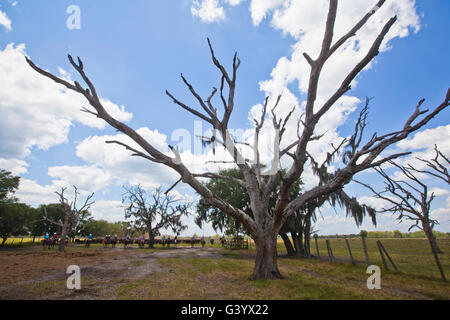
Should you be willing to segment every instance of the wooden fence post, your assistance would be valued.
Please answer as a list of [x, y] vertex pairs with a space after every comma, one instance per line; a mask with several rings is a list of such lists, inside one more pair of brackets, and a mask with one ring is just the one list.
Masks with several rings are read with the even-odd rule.
[[352, 255], [350, 244], [347, 238], [345, 238], [346, 243], [349, 253], [349, 257], [350, 255], [352, 265], [356, 264], [355, 263], [354, 259]]
[[386, 270], [389, 270], [386, 260], [383, 253], [382, 245], [380, 240], [378, 240], [377, 243], [378, 248], [382, 259], [383, 265]]
[[317, 234], [314, 235], [315, 241], [315, 242], [317, 253], [318, 258], [320, 261], [320, 255], [318, 243], [318, 238]]
[[362, 242], [365, 255], [366, 263], [368, 267], [370, 264], [369, 256], [368, 253], [366, 244], [365, 240], [366, 236], [362, 235], [361, 236]]
[[399, 271], [393, 260], [390, 256], [387, 251], [382, 244], [380, 240], [379, 242], [381, 247], [388, 258], [390, 262], [393, 266], [396, 271]]
[[329, 258], [330, 262], [334, 263], [335, 261], [332, 250], [329, 240], [327, 238], [326, 242]]

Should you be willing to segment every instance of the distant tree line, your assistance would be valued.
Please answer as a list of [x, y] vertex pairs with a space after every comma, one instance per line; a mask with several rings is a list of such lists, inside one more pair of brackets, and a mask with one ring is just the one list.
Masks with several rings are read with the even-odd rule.
[[[0, 247], [4, 246], [8, 238], [20, 236], [28, 236], [33, 238], [33, 244], [37, 237], [41, 237], [47, 233], [52, 234], [56, 233], [60, 238], [62, 233], [61, 223], [65, 221], [65, 212], [62, 203], [56, 203], [45, 205], [41, 205], [37, 208], [34, 208], [25, 203], [21, 203], [15, 195], [20, 183], [20, 177], [14, 175], [8, 171], [0, 169]], [[77, 237], [85, 237], [91, 234], [95, 237], [110, 235], [116, 235], [121, 236], [138, 234], [138, 231], [128, 222], [117, 222], [113, 223], [103, 220], [93, 220], [90, 210], [82, 210], [76, 222], [70, 224], [70, 228], [66, 232], [68, 239], [73, 241]]]
[[[403, 233], [398, 230], [393, 231], [370, 231], [366, 232], [368, 238], [410, 238], [412, 239], [417, 238], [426, 238], [425, 232], [421, 231]], [[319, 235], [318, 238], [335, 238], [339, 239], [350, 238], [358, 238], [362, 235], [359, 232], [358, 234], [334, 235]], [[436, 238], [450, 238], [450, 233], [445, 233], [433, 230], [433, 233]]]

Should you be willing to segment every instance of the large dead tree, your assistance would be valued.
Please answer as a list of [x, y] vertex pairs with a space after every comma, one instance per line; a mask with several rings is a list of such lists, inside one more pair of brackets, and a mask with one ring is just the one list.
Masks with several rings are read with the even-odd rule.
[[[396, 16], [388, 20], [363, 59], [347, 74], [338, 89], [321, 105], [317, 105], [316, 100], [321, 72], [325, 64], [332, 55], [362, 28], [371, 17], [386, 1], [380, 0], [358, 23], [339, 39], [334, 39], [334, 28], [338, 4], [338, 0], [331, 0], [320, 55], [314, 59], [305, 52], [304, 56], [311, 67], [305, 112], [305, 116], [298, 124], [299, 134], [282, 149], [279, 147], [292, 112], [282, 120], [275, 113], [280, 98], [271, 111], [274, 126], [278, 133], [273, 144], [279, 151], [279, 157], [291, 157], [293, 161], [283, 178], [278, 191], [278, 197], [275, 209], [269, 210], [269, 196], [275, 188], [276, 174], [263, 180], [259, 152], [257, 151], [254, 163], [244, 157], [228, 129], [229, 121], [235, 106], [235, 97], [237, 73], [241, 62], [235, 53], [233, 60], [232, 69], [229, 73], [217, 58], [208, 38], [210, 51], [214, 65], [219, 69], [221, 79], [219, 89], [214, 88], [206, 100], [202, 97], [182, 74], [182, 80], [199, 104], [199, 108], [187, 105], [173, 96], [170, 92], [166, 92], [174, 103], [212, 126], [216, 138], [214, 142], [226, 148], [232, 160], [242, 172], [244, 179], [232, 179], [235, 183], [244, 186], [250, 197], [253, 218], [212, 193], [198, 178], [204, 177], [229, 179], [214, 173], [194, 173], [185, 166], [177, 149], [170, 146], [174, 156], [167, 155], [157, 149], [133, 129], [111, 116], [102, 104], [95, 87], [86, 74], [83, 63], [79, 57], [77, 64], [69, 54], [69, 61], [87, 85], [86, 89], [79, 82], [72, 83], [58, 77], [38, 67], [27, 58], [29, 65], [40, 74], [84, 96], [93, 109], [84, 108], [83, 110], [103, 120], [132, 139], [142, 150], [119, 141], [107, 141], [123, 146], [132, 152], [133, 156], [141, 157], [167, 166], [173, 169], [181, 176], [179, 180], [191, 186], [201, 197], [204, 204], [216, 207], [241, 222], [250, 233], [256, 244], [256, 253], [253, 279], [281, 278], [277, 263], [277, 236], [286, 219], [310, 200], [335, 192], [351, 181], [352, 177], [359, 172], [381, 165], [387, 161], [409, 153], [400, 153], [382, 157], [381, 152], [421, 128], [449, 105], [450, 89], [441, 104], [429, 113], [420, 109], [424, 101], [420, 101], [412, 114], [401, 129], [379, 136], [375, 134], [363, 145], [361, 132], [347, 156], [348, 160], [345, 165], [335, 172], [333, 178], [326, 183], [307, 190], [294, 199], [289, 198], [289, 189], [302, 175], [308, 160], [307, 149], [310, 142], [318, 138], [314, 133], [319, 121], [345, 93], [351, 90], [351, 83], [360, 72], [378, 55], [380, 46], [386, 35], [397, 20]], [[261, 120], [255, 122], [255, 138], [253, 148], [259, 150], [259, 134], [268, 110], [268, 99], [266, 99]], [[218, 96], [220, 108], [215, 107], [213, 99]]]
[[57, 221], [48, 218], [46, 207], [44, 205], [44, 215], [43, 219], [48, 222], [59, 227], [61, 231], [61, 240], [59, 246], [59, 251], [65, 251], [65, 243], [66, 237], [71, 231], [75, 227], [76, 227], [84, 213], [88, 210], [94, 202], [90, 200], [92, 200], [94, 193], [88, 196], [83, 204], [80, 208], [77, 208], [77, 202], [79, 194], [77, 187], [74, 186], [74, 196], [73, 201], [69, 202], [64, 193], [68, 188], [62, 188], [60, 192], [54, 192], [59, 196], [60, 202], [63, 212], [63, 220]]
[[384, 190], [379, 192], [369, 185], [356, 180], [355, 181], [370, 190], [376, 198], [384, 200], [388, 207], [378, 210], [378, 212], [391, 212], [398, 215], [397, 219], [401, 222], [405, 220], [414, 222], [408, 230], [409, 231], [416, 227], [424, 232], [429, 242], [433, 254], [443, 279], [446, 280], [439, 258], [438, 254], [442, 252], [439, 247], [433, 232], [435, 226], [438, 222], [430, 217], [431, 209], [431, 204], [435, 197], [434, 193], [430, 191], [428, 186], [419, 179], [409, 167], [401, 166], [392, 161], [388, 162], [401, 171], [403, 179], [397, 179], [388, 175], [382, 168], [374, 168], [383, 178], [385, 186]]
[[149, 247], [154, 247], [155, 237], [160, 235], [160, 229], [170, 229], [177, 235], [188, 227], [183, 224], [181, 219], [189, 214], [190, 203], [182, 201], [171, 195], [162, 191], [161, 187], [156, 188], [149, 197], [144, 189], [139, 185], [136, 186], [124, 187], [125, 191], [122, 201], [125, 206], [125, 219], [133, 219], [132, 223], [134, 228], [149, 233]]

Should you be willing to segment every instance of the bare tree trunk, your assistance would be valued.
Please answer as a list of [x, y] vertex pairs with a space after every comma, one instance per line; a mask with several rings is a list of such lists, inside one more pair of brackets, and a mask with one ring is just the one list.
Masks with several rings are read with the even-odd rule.
[[305, 255], [308, 257], [310, 257], [310, 241], [311, 223], [311, 218], [312, 217], [308, 216], [305, 227], [304, 232], [304, 247]]
[[300, 256], [304, 256], [305, 252], [304, 251], [302, 239], [301, 233], [300, 236], [296, 234], [292, 234], [292, 236], [294, 244], [296, 250], [296, 254]]
[[441, 277], [444, 281], [447, 281], [438, 255], [440, 253], [442, 253], [439, 248], [437, 244], [436, 239], [433, 234], [431, 228], [427, 222], [422, 220], [423, 230], [425, 233], [427, 237], [436, 263], [439, 269]]
[[61, 252], [65, 251], [65, 241], [67, 233], [67, 227], [65, 224], [62, 228], [61, 237], [59, 247], [59, 251]]
[[148, 247], [151, 248], [155, 247], [154, 246], [154, 240], [155, 238], [154, 233], [151, 227], [149, 229], [149, 243]]
[[431, 247], [436, 253], [441, 254], [443, 253], [439, 247], [437, 243], [437, 241], [433, 233], [428, 221], [422, 221], [423, 230], [429, 242]]
[[281, 233], [280, 235], [284, 242], [284, 244], [286, 248], [288, 256], [292, 256], [295, 255], [295, 251], [293, 246], [287, 234], [285, 233]]
[[68, 210], [66, 207], [64, 221], [63, 225], [61, 229], [61, 238], [59, 246], [59, 251], [61, 252], [65, 251], [65, 243], [66, 237], [69, 231], [72, 227], [72, 226], [70, 222], [70, 214], [72, 214], [72, 210], [68, 211]]
[[262, 235], [262, 237], [253, 239], [255, 240], [256, 251], [255, 264], [253, 276], [253, 280], [262, 279], [279, 279], [283, 278], [278, 268], [277, 261], [277, 235], [273, 236]]

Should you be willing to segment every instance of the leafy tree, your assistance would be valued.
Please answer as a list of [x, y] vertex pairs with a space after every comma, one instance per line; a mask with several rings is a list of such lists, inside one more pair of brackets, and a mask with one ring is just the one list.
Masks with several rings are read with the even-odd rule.
[[111, 223], [105, 220], [89, 220], [91, 221], [87, 222], [85, 226], [86, 234], [92, 234], [94, 237], [110, 235], [121, 233], [122, 229], [121, 224]]
[[[352, 216], [355, 220], [358, 226], [361, 224], [366, 213], [368, 213], [375, 224], [376, 221], [373, 209], [359, 204], [355, 199], [351, 198], [340, 189], [338, 192], [310, 201], [287, 219], [279, 233], [284, 242], [288, 255], [296, 255], [309, 256], [310, 236], [314, 233], [312, 229], [312, 222], [316, 222], [316, 211], [327, 201], [334, 206], [339, 205], [346, 208], [347, 216]], [[200, 202], [197, 206], [197, 216], [195, 221], [200, 228], [205, 221], [211, 223], [215, 231], [220, 230], [229, 235], [249, 234], [241, 222], [227, 215], [217, 208], [212, 206], [204, 205]], [[235, 184], [231, 180], [212, 178], [204, 185], [210, 190], [223, 199], [235, 207], [240, 209], [251, 217], [253, 217], [248, 194], [244, 188]], [[276, 191], [279, 188], [282, 176], [286, 174], [285, 170], [280, 170], [274, 192], [270, 197], [269, 204], [269, 210], [273, 211], [275, 207], [277, 196]], [[227, 169], [219, 172], [221, 176], [236, 179], [242, 179], [242, 174], [240, 170], [236, 169]], [[291, 193], [292, 198], [296, 197], [301, 191], [301, 180], [297, 180], [297, 182], [292, 186]], [[292, 240], [288, 238], [290, 233]]]
[[18, 199], [14, 195], [19, 186], [20, 180], [20, 176], [13, 176], [11, 172], [1, 169], [0, 172], [0, 236], [2, 239], [1, 247], [3, 247], [8, 237], [12, 236], [28, 234], [30, 227], [30, 221], [32, 218], [33, 209], [27, 205], [22, 203], [18, 203]]
[[[249, 233], [243, 224], [238, 220], [226, 214], [221, 210], [213, 206], [204, 205], [200, 201], [197, 205], [197, 214], [195, 221], [197, 225], [201, 228], [204, 222], [212, 224], [213, 229], [217, 232], [217, 230], [224, 231], [226, 235], [238, 237], [240, 234], [249, 235]], [[236, 184], [231, 180], [212, 178], [204, 185], [215, 194], [226, 201], [234, 207], [240, 209], [252, 218], [253, 216], [249, 196], [244, 187]], [[243, 179], [242, 172], [238, 169], [228, 169], [219, 171], [220, 176], [238, 179]], [[301, 182], [299, 179], [292, 188], [291, 194], [293, 198], [299, 193]], [[279, 233], [285, 238], [287, 232], [291, 232], [297, 226], [292, 222], [291, 228], [287, 227], [283, 229]], [[273, 210], [276, 202], [276, 194], [271, 194], [270, 209]], [[282, 170], [277, 181], [277, 185], [279, 186], [281, 175], [286, 172]], [[293, 216], [289, 219], [290, 223], [293, 219], [298, 219], [298, 216]], [[287, 248], [288, 246], [285, 241]]]
[[398, 230], [394, 230], [393, 235], [394, 238], [401, 238], [403, 237], [402, 233]]
[[[54, 221], [60, 222], [64, 220], [64, 212], [62, 207], [60, 203], [54, 203], [47, 205], [41, 205], [37, 210], [36, 215], [34, 218], [34, 222], [31, 229], [31, 236], [41, 236], [47, 233], [51, 234], [56, 233], [61, 233], [61, 228], [57, 225], [48, 221], [49, 220]], [[44, 217], [46, 213], [48, 219], [47, 221]]]
[[12, 202], [0, 202], [0, 236], [2, 240], [1, 247], [3, 247], [7, 239], [12, 236], [16, 236], [21, 235], [28, 234], [29, 231], [27, 227], [31, 215], [32, 209], [28, 205], [20, 203]]
[[13, 176], [11, 172], [1, 169], [0, 172], [0, 201], [14, 200], [13, 195], [18, 188], [19, 186], [20, 181], [20, 177], [16, 176]]

